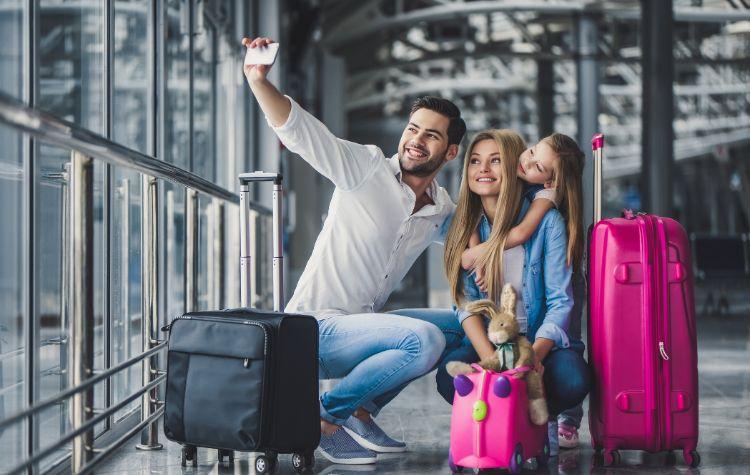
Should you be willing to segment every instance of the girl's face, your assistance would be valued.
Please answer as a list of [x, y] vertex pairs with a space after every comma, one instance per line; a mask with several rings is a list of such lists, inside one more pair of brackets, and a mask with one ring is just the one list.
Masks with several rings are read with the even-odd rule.
[[517, 176], [526, 182], [532, 184], [543, 184], [545, 188], [549, 188], [553, 186], [553, 173], [555, 162], [560, 159], [548, 144], [542, 140], [535, 145], [525, 150], [520, 156]]
[[501, 158], [499, 148], [496, 142], [491, 139], [486, 139], [480, 141], [475, 144], [470, 155], [467, 173], [469, 185], [469, 189], [474, 193], [480, 196], [485, 196], [498, 195], [500, 191], [502, 168]]

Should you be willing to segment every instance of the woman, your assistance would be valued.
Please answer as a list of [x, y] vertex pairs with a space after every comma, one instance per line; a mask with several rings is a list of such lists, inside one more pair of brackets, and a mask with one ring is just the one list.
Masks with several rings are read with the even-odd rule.
[[[454, 391], [452, 379], [445, 370], [445, 364], [450, 361], [476, 362], [491, 355], [495, 348], [487, 339], [484, 318], [459, 310], [466, 302], [486, 297], [476, 284], [474, 275], [461, 269], [461, 256], [467, 245], [472, 232], [477, 228], [481, 242], [488, 241], [492, 249], [503, 249], [511, 228], [523, 218], [537, 189], [526, 187], [517, 177], [518, 159], [525, 147], [523, 140], [514, 132], [506, 130], [491, 130], [478, 134], [469, 145], [465, 158], [457, 208], [445, 241], [445, 258], [446, 272], [457, 307], [453, 311], [424, 309], [398, 310], [393, 313], [431, 321], [444, 320], [448, 311], [460, 321], [467, 336], [460, 344], [449, 347], [438, 365], [437, 380], [438, 391], [447, 402], [452, 402]], [[571, 285], [571, 268], [567, 263], [567, 239], [564, 219], [553, 209], [545, 214], [536, 230], [524, 245], [498, 252], [491, 252], [485, 269], [486, 275], [500, 277], [488, 279], [488, 295], [497, 297], [504, 281], [511, 283], [518, 294], [517, 314], [522, 330], [533, 344], [537, 357], [537, 370], [542, 370], [550, 415], [554, 415], [581, 402], [589, 389], [589, 373], [583, 357], [583, 342], [569, 338], [568, 333], [573, 305]], [[549, 435], [557, 437], [556, 427]]]

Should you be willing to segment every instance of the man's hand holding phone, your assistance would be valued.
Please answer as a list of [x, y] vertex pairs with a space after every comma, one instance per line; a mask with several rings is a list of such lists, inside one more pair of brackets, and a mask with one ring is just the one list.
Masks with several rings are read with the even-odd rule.
[[269, 38], [265, 37], [254, 38], [256, 39], [243, 38], [242, 43], [247, 49], [243, 69], [248, 82], [252, 87], [253, 83], [265, 80], [270, 69], [275, 61], [279, 45]]

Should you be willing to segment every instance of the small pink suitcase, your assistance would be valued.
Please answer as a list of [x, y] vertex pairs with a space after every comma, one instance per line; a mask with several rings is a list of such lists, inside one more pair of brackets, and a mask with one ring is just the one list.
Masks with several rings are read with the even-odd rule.
[[619, 464], [619, 449], [635, 449], [653, 452], [682, 449], [686, 464], [695, 467], [701, 462], [696, 450], [698, 437], [698, 388], [696, 331], [692, 268], [689, 243], [684, 229], [673, 219], [625, 211], [623, 218], [601, 220], [601, 167], [603, 136], [597, 133], [592, 140], [595, 159], [595, 219], [589, 237], [588, 271], [589, 293], [588, 349], [594, 384], [590, 396], [589, 422], [592, 442], [604, 465]]
[[493, 468], [506, 468], [513, 474], [520, 473], [524, 461], [534, 456], [540, 466], [546, 465], [549, 455], [549, 445], [547, 441], [547, 425], [533, 425], [529, 416], [526, 382], [522, 379], [517, 379], [512, 376], [521, 371], [528, 371], [532, 368], [527, 366], [498, 373], [482, 369], [479, 365], [472, 365], [478, 372], [454, 378], [455, 393], [451, 420], [449, 462], [452, 472], [459, 472], [464, 468], [482, 469]]

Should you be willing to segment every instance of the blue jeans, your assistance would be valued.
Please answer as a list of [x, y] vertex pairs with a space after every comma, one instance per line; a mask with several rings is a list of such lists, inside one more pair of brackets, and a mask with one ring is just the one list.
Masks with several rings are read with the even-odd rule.
[[[545, 368], [543, 377], [549, 413], [555, 416], [568, 409], [573, 409], [583, 401], [590, 388], [590, 373], [589, 368], [583, 357], [583, 350], [582, 345], [576, 345], [576, 349], [569, 348], [552, 350], [542, 362]], [[446, 372], [446, 363], [452, 361], [462, 361], [468, 363], [478, 363], [479, 358], [467, 337], [463, 336], [457, 344], [453, 341], [453, 345], [446, 344], [446, 350], [437, 365], [436, 383], [438, 391], [445, 400], [452, 404], [454, 393], [453, 378]], [[457, 319], [456, 311], [447, 309], [443, 310], [429, 309], [406, 309], [394, 311], [394, 313], [430, 321], [443, 319], [450, 315]]]
[[[319, 319], [319, 366], [321, 379], [342, 378], [332, 390], [322, 394], [320, 398], [320, 417], [333, 424], [341, 424], [360, 406], [375, 415], [410, 382], [432, 370], [444, 354], [446, 338], [440, 328], [426, 321], [386, 313], [372, 313], [368, 314], [334, 315]], [[452, 325], [445, 319], [447, 336], [453, 341], [457, 338], [455, 333], [460, 327], [454, 317]]]

